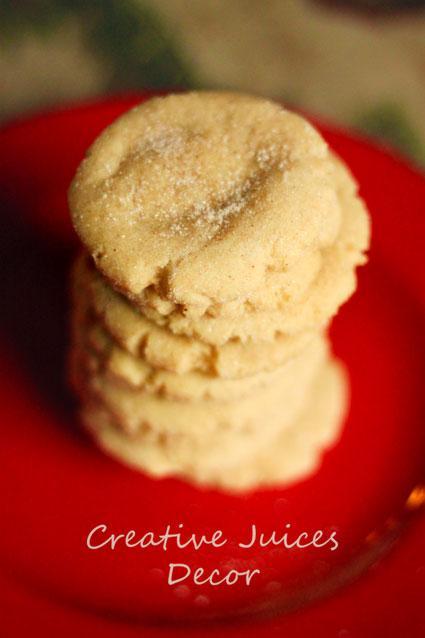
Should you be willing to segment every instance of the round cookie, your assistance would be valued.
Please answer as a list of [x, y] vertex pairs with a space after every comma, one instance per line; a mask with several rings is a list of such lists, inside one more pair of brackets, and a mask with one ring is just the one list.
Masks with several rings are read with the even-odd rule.
[[339, 234], [333, 245], [322, 251], [322, 266], [315, 280], [299, 302], [286, 301], [280, 309], [267, 312], [258, 312], [248, 304], [231, 309], [229, 315], [224, 315], [228, 306], [221, 306], [219, 316], [213, 316], [211, 312], [198, 317], [188, 311], [183, 313], [179, 310], [174, 310], [168, 315], [161, 314], [149, 307], [144, 308], [145, 315], [153, 321], [177, 334], [181, 334], [217, 345], [225, 343], [230, 339], [239, 339], [244, 342], [254, 338], [266, 340], [274, 340], [277, 334], [291, 336], [303, 331], [323, 329], [345, 301], [349, 298], [356, 288], [356, 266], [365, 262], [364, 252], [369, 244], [370, 227], [367, 212], [362, 202], [356, 195], [355, 186], [346, 169], [340, 161], [333, 160], [337, 179], [337, 192], [342, 204], [342, 221]]
[[319, 334], [298, 354], [283, 365], [270, 372], [263, 372], [238, 379], [224, 379], [207, 373], [197, 372], [189, 372], [181, 374], [152, 367], [143, 357], [137, 357], [124, 350], [111, 339], [99, 323], [87, 317], [76, 327], [79, 332], [75, 339], [75, 347], [79, 349], [84, 365], [90, 366], [95, 370], [102, 370], [107, 377], [120, 383], [125, 387], [132, 389], [138, 388], [147, 392], [182, 401], [197, 401], [201, 400], [228, 401], [243, 397], [272, 383], [276, 383], [287, 377], [298, 379], [300, 384], [304, 384], [306, 380], [313, 376], [329, 351], [327, 339]]
[[[349, 170], [339, 157], [330, 151], [330, 161], [332, 165], [334, 186], [341, 209], [341, 221], [337, 237], [328, 250], [314, 250], [305, 252], [293, 265], [291, 269], [282, 272], [269, 269], [266, 273], [264, 283], [258, 290], [254, 290], [248, 297], [210, 307], [206, 310], [196, 306], [182, 307], [163, 299], [151, 288], [146, 289], [137, 301], [141, 310], [161, 323], [162, 319], [159, 315], [183, 315], [192, 320], [198, 320], [204, 316], [230, 318], [239, 317], [245, 313], [287, 311], [306, 301], [309, 290], [319, 277], [320, 271], [326, 267], [325, 261], [333, 247], [341, 244], [341, 239], [349, 234], [345, 221], [347, 210], [351, 220], [350, 242], [345, 242], [344, 249], [347, 253], [349, 267], [353, 268], [365, 262], [364, 251], [368, 248], [370, 231], [368, 215], [363, 202], [358, 195], [358, 186]], [[339, 270], [334, 274], [338, 278]]]
[[276, 335], [275, 339], [267, 341], [257, 341], [249, 340], [245, 343], [235, 340], [228, 340], [221, 347], [182, 335], [178, 335], [148, 319], [131, 305], [123, 296], [113, 290], [90, 264], [87, 256], [83, 254], [76, 259], [72, 275], [74, 298], [86, 298], [93, 312], [103, 324], [106, 330], [122, 348], [135, 356], [143, 357], [151, 366], [182, 374], [194, 371], [207, 373], [224, 378], [240, 378], [257, 374], [263, 371], [270, 371], [284, 364], [304, 349], [315, 336], [315, 331], [306, 331], [292, 336]]
[[[326, 143], [308, 122], [277, 104], [258, 97], [222, 92], [194, 92], [151, 99], [123, 115], [104, 131], [89, 150], [77, 173], [69, 192], [70, 207], [75, 228], [99, 269], [114, 287], [136, 302], [143, 304], [146, 291], [153, 291], [160, 297], [185, 308], [196, 307], [199, 313], [233, 301], [242, 301], [265, 286], [267, 273], [276, 273], [282, 295], [303, 287], [301, 272], [310, 276], [317, 264], [317, 252], [330, 246], [338, 233], [341, 217], [340, 205], [335, 190], [331, 158]], [[297, 273], [300, 285], [294, 285], [291, 269], [302, 264]], [[313, 268], [306, 268], [308, 256], [313, 253]]]
[[331, 445], [337, 438], [341, 428], [347, 400], [347, 387], [345, 374], [340, 364], [333, 362], [328, 364], [316, 381], [308, 403], [302, 413], [290, 428], [278, 429], [273, 437], [249, 447], [249, 453], [242, 458], [232, 458], [232, 452], [242, 443], [241, 438], [248, 435], [237, 433], [235, 443], [226, 449], [227, 458], [223, 458], [223, 450], [212, 449], [201, 457], [192, 453], [191, 449], [178, 448], [168, 439], [152, 439], [143, 432], [134, 439], [130, 439], [117, 427], [109, 413], [97, 403], [85, 404], [82, 411], [82, 420], [95, 441], [104, 451], [132, 468], [143, 471], [154, 477], [181, 477], [196, 484], [222, 488], [228, 491], [244, 491], [264, 486], [283, 485], [305, 477], [317, 469], [323, 449]]
[[71, 376], [75, 387], [83, 402], [95, 400], [103, 404], [121, 427], [131, 437], [144, 429], [165, 435], [176, 435], [187, 436], [194, 441], [213, 442], [221, 431], [229, 431], [250, 432], [258, 429], [271, 431], [277, 426], [289, 425], [301, 410], [317, 375], [321, 373], [321, 366], [316, 371], [313, 366], [309, 376], [301, 370], [301, 379], [288, 374], [247, 396], [231, 401], [223, 402], [211, 400], [191, 401], [180, 401], [156, 395], [137, 389], [130, 389], [111, 379], [101, 371], [95, 373], [85, 366], [84, 357], [79, 356], [79, 352], [75, 350], [71, 363], [72, 369]]
[[269, 268], [265, 274], [264, 280], [260, 287], [244, 298], [240, 298], [221, 304], [211, 304], [207, 308], [198, 305], [186, 306], [174, 303], [160, 296], [156, 290], [151, 287], [147, 288], [136, 298], [130, 298], [132, 302], [144, 313], [146, 309], [151, 309], [160, 315], [181, 314], [197, 319], [201, 318], [206, 315], [217, 316], [232, 316], [239, 315], [243, 312], [260, 311], [264, 312], [273, 311], [290, 302], [295, 303], [301, 301], [318, 274], [322, 264], [322, 253], [320, 249], [307, 251], [295, 261], [291, 268], [282, 272]]

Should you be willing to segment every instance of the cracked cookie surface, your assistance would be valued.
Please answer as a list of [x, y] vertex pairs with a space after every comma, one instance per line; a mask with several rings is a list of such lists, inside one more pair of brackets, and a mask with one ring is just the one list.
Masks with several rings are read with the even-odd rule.
[[276, 278], [280, 290], [290, 295], [302, 288], [304, 279], [311, 280], [318, 266], [318, 252], [334, 243], [340, 226], [341, 212], [334, 186], [332, 164], [326, 143], [308, 122], [277, 104], [261, 98], [224, 92], [197, 92], [155, 98], [126, 113], [103, 132], [89, 150], [86, 158], [81, 164], [70, 189], [69, 198], [74, 225], [89, 253], [93, 255], [97, 266], [112, 285], [136, 303], [147, 304], [151, 296], [167, 304], [190, 307], [200, 313], [224, 304], [244, 301], [266, 284], [266, 275]]

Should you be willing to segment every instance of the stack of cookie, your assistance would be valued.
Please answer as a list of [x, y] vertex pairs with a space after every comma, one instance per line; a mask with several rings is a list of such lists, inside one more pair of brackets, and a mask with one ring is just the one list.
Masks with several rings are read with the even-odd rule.
[[323, 450], [338, 437], [346, 401], [346, 381], [341, 365], [331, 357], [326, 331], [330, 319], [356, 288], [355, 267], [363, 262], [369, 239], [368, 217], [351, 175], [309, 123], [268, 100], [223, 92], [197, 92], [152, 99], [125, 114], [101, 134], [78, 169], [69, 194], [73, 223], [85, 247], [73, 270], [73, 325], [70, 363], [72, 383], [81, 401], [82, 421], [102, 448], [126, 463], [155, 476], [180, 476], [197, 483], [235, 490], [291, 481], [310, 473], [318, 464]]

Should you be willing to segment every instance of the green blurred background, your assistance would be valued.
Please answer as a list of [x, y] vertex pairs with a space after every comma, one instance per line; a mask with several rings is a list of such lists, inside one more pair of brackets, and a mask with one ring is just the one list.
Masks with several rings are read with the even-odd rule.
[[287, 103], [335, 123], [357, 129], [399, 149], [419, 165], [425, 167], [425, 2], [420, 0], [53, 0], [0, 0], [0, 118], [4, 120], [23, 113], [96, 96], [155, 87], [230, 88], [254, 92], [282, 99]]

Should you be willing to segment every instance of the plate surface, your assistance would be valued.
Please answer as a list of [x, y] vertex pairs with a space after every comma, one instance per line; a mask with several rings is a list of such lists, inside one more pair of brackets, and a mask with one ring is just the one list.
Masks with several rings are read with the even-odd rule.
[[[331, 330], [335, 351], [348, 365], [351, 381], [351, 406], [341, 441], [325, 455], [322, 467], [314, 477], [286, 489], [267, 490], [239, 497], [196, 489], [176, 480], [153, 481], [118, 464], [97, 451], [78, 429], [74, 405], [65, 383], [65, 358], [67, 343], [67, 270], [77, 246], [66, 208], [66, 188], [86, 147], [107, 123], [142, 98], [137, 96], [69, 109], [15, 123], [0, 132], [0, 180], [3, 263], [1, 298], [4, 309], [0, 343], [2, 438], [0, 453], [2, 527], [0, 533], [0, 609], [6, 636], [51, 635], [132, 636], [169, 636], [182, 632], [170, 619], [186, 624], [204, 616], [219, 617], [220, 626], [203, 624], [202, 634], [254, 635], [317, 636], [422, 636], [425, 630], [425, 521], [420, 511], [425, 500], [425, 418], [424, 380], [425, 376], [425, 271], [423, 264], [425, 225], [425, 180], [403, 162], [361, 140], [319, 124], [329, 143], [347, 162], [359, 181], [373, 218], [373, 244], [370, 263], [360, 270], [359, 290], [339, 314]], [[87, 549], [87, 533], [101, 523], [111, 532], [163, 533], [167, 525], [185, 537], [222, 530], [228, 541], [222, 548], [177, 549], [171, 541], [166, 552], [160, 547]], [[187, 580], [174, 587], [167, 585], [169, 563], [182, 563], [212, 571], [261, 569], [250, 585], [198, 586]], [[320, 529], [335, 533], [340, 547], [293, 549], [272, 546], [243, 549], [236, 542], [248, 540], [252, 524], [266, 534], [288, 531], [291, 538]], [[184, 629], [184, 635], [199, 635], [199, 626]], [[229, 622], [222, 619], [235, 613], [248, 616]]]

